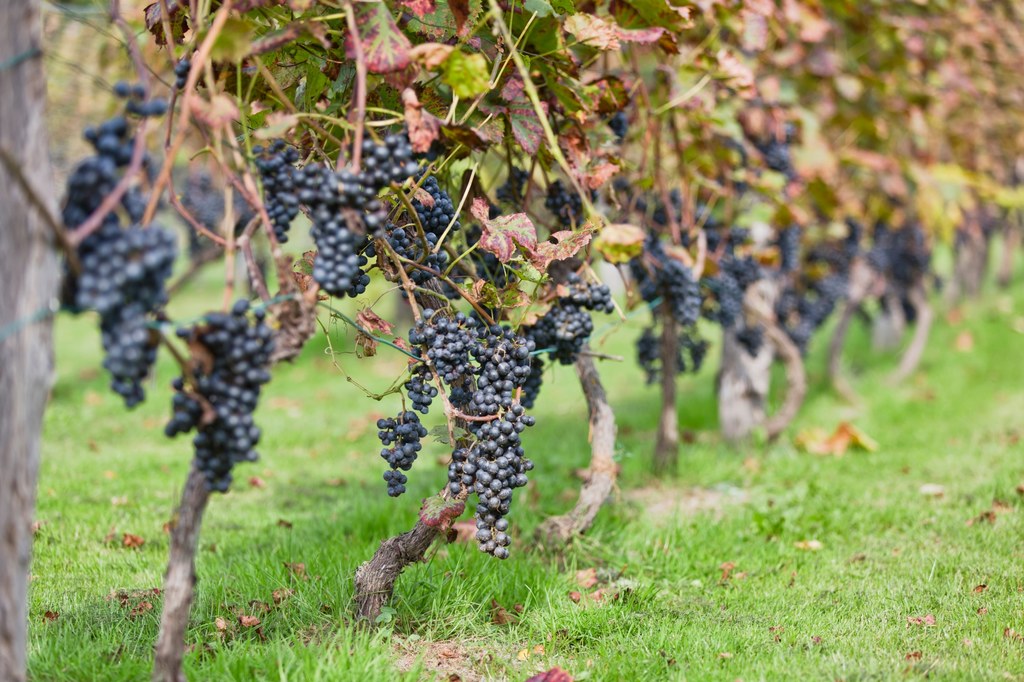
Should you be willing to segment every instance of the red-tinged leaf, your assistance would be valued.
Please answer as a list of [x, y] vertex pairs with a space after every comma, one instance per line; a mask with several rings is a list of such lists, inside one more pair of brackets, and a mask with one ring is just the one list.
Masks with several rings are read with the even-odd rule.
[[244, 627], [249, 628], [258, 626], [262, 623], [259, 618], [255, 616], [245, 615], [240, 615], [239, 618], [239, 623]]
[[141, 601], [129, 611], [129, 617], [133, 619], [148, 612], [153, 610], [153, 604], [148, 601]]
[[455, 22], [456, 32], [459, 36], [463, 35], [466, 23], [470, 13], [469, 0], [448, 0], [448, 5]]
[[[385, 73], [403, 70], [410, 62], [411, 43], [398, 27], [385, 3], [362, 3], [353, 4], [359, 37], [368, 71], [375, 73]], [[350, 59], [356, 59], [353, 37], [349, 34], [346, 38], [346, 56]]]
[[124, 533], [122, 537], [122, 545], [126, 548], [137, 548], [141, 547], [145, 544], [145, 540], [140, 536], [129, 533]]
[[409, 138], [414, 152], [424, 153], [428, 151], [433, 143], [440, 136], [441, 121], [423, 109], [416, 95], [415, 91], [410, 88], [406, 88], [402, 95]]
[[723, 76], [742, 98], [749, 99], [756, 95], [755, 81], [753, 71], [732, 53], [724, 49], [720, 49], [715, 56]]
[[435, 0], [397, 0], [399, 4], [407, 9], [418, 18], [422, 19], [425, 15], [430, 14], [436, 11], [436, 4]]
[[980, 584], [976, 586], [971, 590], [975, 593], [981, 593], [987, 590], [988, 588], [987, 584]]
[[595, 15], [584, 13], [578, 13], [568, 16], [563, 24], [563, 29], [572, 36], [580, 43], [601, 50], [618, 50], [620, 46], [619, 28], [614, 22], [608, 21]]
[[594, 226], [588, 223], [576, 231], [564, 230], [553, 233], [551, 237], [555, 242], [548, 241], [542, 242], [537, 245], [530, 259], [531, 263], [541, 272], [545, 272], [552, 261], [568, 259], [575, 255], [591, 241], [595, 231]]
[[500, 94], [502, 99], [508, 102], [512, 102], [523, 97], [524, 93], [524, 84], [521, 78], [515, 75], [508, 78], [501, 90]]
[[439, 495], [434, 495], [423, 500], [419, 515], [421, 521], [427, 526], [437, 528], [446, 528], [466, 510], [464, 501], [446, 498]]
[[449, 56], [455, 48], [441, 43], [429, 42], [414, 46], [410, 51], [410, 58], [414, 61], [420, 64], [425, 68], [432, 71], [437, 70]]
[[525, 682], [573, 682], [573, 679], [569, 673], [558, 667], [553, 668], [528, 678]]
[[[536, 112], [529, 100], [524, 96], [514, 102], [510, 103], [506, 110], [514, 139], [528, 155], [535, 156], [538, 152], [544, 135], [544, 131]], [[546, 117], [548, 112], [547, 102], [541, 102], [541, 109]]]
[[923, 655], [921, 651], [914, 651], [905, 655], [905, 660], [921, 660], [922, 656]]
[[516, 243], [529, 254], [533, 254], [537, 246], [537, 238], [536, 229], [529, 217], [524, 213], [520, 213], [489, 219], [489, 203], [484, 198], [475, 198], [470, 212], [481, 222], [483, 233], [479, 241], [480, 247], [484, 250], [494, 254], [503, 263], [507, 262], [514, 256]]
[[[184, 34], [189, 28], [187, 17], [185, 13], [180, 11], [182, 7], [177, 0], [165, 0], [167, 15], [170, 20], [171, 38], [175, 44], [181, 44], [184, 40]], [[147, 30], [154, 36], [156, 45], [166, 45], [167, 41], [164, 29], [161, 3], [157, 1], [148, 5], [144, 8], [144, 13]]]
[[393, 325], [375, 313], [371, 308], [367, 307], [357, 313], [356, 320], [362, 327], [368, 331], [388, 335], [392, 335]]
[[48, 610], [44, 612], [44, 620], [51, 622], [56, 621], [59, 617], [59, 613], [54, 611]]
[[656, 27], [650, 27], [641, 29], [630, 29], [618, 28], [617, 31], [619, 39], [624, 42], [630, 42], [642, 44], [649, 44], [658, 42], [665, 32], [664, 28]]
[[608, 262], [615, 264], [627, 262], [641, 254], [643, 249], [645, 234], [641, 228], [628, 224], [611, 224], [604, 227], [595, 240], [595, 247]]
[[570, 591], [568, 594], [569, 598], [575, 603], [579, 603], [582, 599], [582, 594], [577, 591]]
[[266, 482], [261, 478], [257, 476], [251, 476], [248, 481], [249, 485], [253, 488], [262, 489], [266, 487]]
[[588, 188], [593, 189], [597, 189], [604, 185], [619, 169], [619, 165], [609, 162], [601, 162], [596, 165], [586, 174], [585, 181]]

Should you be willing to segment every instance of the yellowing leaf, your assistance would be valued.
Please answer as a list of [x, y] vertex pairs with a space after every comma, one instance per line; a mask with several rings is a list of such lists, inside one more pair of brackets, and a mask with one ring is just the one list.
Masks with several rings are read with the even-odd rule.
[[809, 429], [798, 434], [794, 441], [796, 447], [812, 454], [824, 455], [843, 456], [850, 447], [872, 452], [878, 449], [878, 443], [848, 422], [841, 422], [830, 436], [820, 429]]
[[459, 50], [453, 50], [442, 64], [442, 80], [451, 87], [453, 92], [461, 98], [472, 98], [488, 91], [490, 86], [488, 66], [485, 57], [479, 53], [467, 54]]

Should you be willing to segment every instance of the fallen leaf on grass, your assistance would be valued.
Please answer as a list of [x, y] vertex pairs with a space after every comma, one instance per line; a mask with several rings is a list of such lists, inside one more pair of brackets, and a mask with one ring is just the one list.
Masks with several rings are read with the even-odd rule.
[[831, 455], [837, 457], [844, 456], [850, 448], [854, 448], [870, 452], [874, 452], [878, 447], [877, 442], [848, 422], [841, 422], [832, 434], [828, 436], [822, 429], [811, 429], [799, 433], [794, 440], [794, 445], [798, 448], [810, 453], [820, 455]]
[[270, 605], [266, 603], [259, 600], [251, 600], [249, 603], [250, 608], [255, 612], [268, 613], [271, 609]]
[[140, 601], [135, 607], [130, 610], [129, 615], [132, 619], [150, 611], [153, 610], [153, 604], [148, 601]]
[[526, 682], [573, 682], [573, 678], [569, 675], [570, 674], [557, 666], [544, 672], [538, 674], [527, 679]]
[[471, 520], [464, 520], [453, 523], [450, 530], [454, 538], [450, 541], [461, 543], [466, 543], [475, 542], [477, 530], [475, 522]]
[[576, 572], [576, 581], [581, 588], [588, 589], [594, 586], [598, 583], [596, 568], [588, 568]]
[[925, 496], [929, 497], [940, 498], [945, 496], [945, 487], [939, 484], [925, 483], [919, 489], [919, 493]]
[[958, 352], [969, 353], [973, 351], [975, 343], [973, 335], [968, 331], [962, 331], [957, 336], [955, 340], [954, 347]]
[[215, 619], [215, 626], [218, 631], [224, 633], [227, 629], [228, 625], [226, 620], [220, 616]]
[[293, 526], [292, 522], [288, 521], [284, 519], [279, 519], [277, 522], [277, 526], [287, 529], [291, 529]]
[[1008, 627], [1004, 629], [1003, 637], [1012, 641], [1024, 642], [1024, 636], [1011, 628]]
[[287, 588], [281, 588], [273, 591], [272, 596], [274, 604], [277, 605], [294, 594], [294, 590]]
[[140, 536], [129, 533], [124, 533], [122, 539], [122, 545], [126, 548], [137, 548], [141, 547], [145, 544], [145, 540]]
[[823, 549], [823, 545], [820, 541], [811, 539], [813, 540], [807, 540], [795, 542], [794, 545], [797, 549], [808, 551], [818, 551]]
[[259, 618], [254, 616], [247, 615], [239, 616], [239, 623], [244, 627], [249, 628], [259, 626], [261, 622]]
[[1020, 495], [1024, 496], [1024, 483], [1020, 483], [1015, 489], [1017, 494]]
[[249, 478], [248, 482], [251, 487], [259, 489], [262, 489], [266, 487], [266, 482], [261, 478], [257, 476], [253, 476]]
[[47, 610], [44, 613], [44, 620], [51, 622], [56, 621], [59, 617], [59, 613], [57, 612]]
[[988, 612], [988, 608], [986, 607], [981, 607], [976, 610], [977, 615], [986, 615]]
[[920, 651], [914, 651], [905, 655], [905, 660], [921, 660], [923, 653]]
[[722, 652], [717, 655], [718, 659], [727, 660], [733, 658], [733, 654], [728, 652]]
[[307, 580], [305, 563], [296, 563], [284, 562], [283, 564], [290, 572], [295, 577], [302, 580]]
[[580, 603], [582, 596], [581, 592], [576, 591], [572, 591], [568, 593], [569, 598], [575, 603]]
[[537, 645], [532, 648], [524, 648], [517, 653], [517, 660], [524, 661], [529, 659], [532, 654], [545, 654], [545, 647], [542, 645]]
[[517, 617], [509, 612], [496, 601], [497, 600], [491, 599], [491, 619], [494, 624], [499, 625], [505, 625], [517, 622]]
[[813, 636], [812, 635], [811, 640], [813, 644], [818, 645], [822, 643], [822, 638], [819, 636]]
[[33, 535], [37, 535], [41, 527], [47, 522], [36, 520], [31, 525], [31, 531]]
[[975, 593], [981, 593], [987, 590], [988, 587], [987, 584], [980, 584], [976, 586], [971, 590]]
[[922, 617], [907, 617], [907, 626], [908, 628], [914, 625], [929, 627], [935, 626], [936, 622], [935, 618], [933, 614], [928, 614]]

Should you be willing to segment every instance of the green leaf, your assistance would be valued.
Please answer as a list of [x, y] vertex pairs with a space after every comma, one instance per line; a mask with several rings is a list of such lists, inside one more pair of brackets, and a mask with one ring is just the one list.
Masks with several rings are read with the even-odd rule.
[[[354, 3], [354, 9], [359, 37], [368, 70], [374, 73], [387, 73], [404, 69], [410, 62], [411, 43], [397, 26], [387, 6], [383, 3]], [[349, 34], [346, 38], [346, 56], [351, 59], [356, 59], [353, 38]]]
[[228, 18], [212, 47], [211, 56], [214, 61], [225, 61], [236, 62], [240, 61], [249, 54], [251, 48], [253, 35], [252, 25], [246, 20], [235, 18]]
[[490, 82], [487, 62], [482, 54], [467, 54], [456, 49], [447, 57], [442, 65], [442, 80], [451, 87], [454, 93], [461, 98], [473, 98], [488, 91]]
[[551, 3], [546, 0], [526, 0], [524, 4], [524, 8], [527, 13], [536, 13], [538, 17], [546, 17], [552, 14], [553, 10]]

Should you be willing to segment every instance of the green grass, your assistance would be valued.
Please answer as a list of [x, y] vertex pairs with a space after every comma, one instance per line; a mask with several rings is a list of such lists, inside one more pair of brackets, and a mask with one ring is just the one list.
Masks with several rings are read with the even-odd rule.
[[[538, 467], [515, 503], [513, 556], [503, 563], [466, 544], [439, 546], [399, 579], [390, 622], [372, 633], [351, 624], [352, 574], [383, 538], [412, 526], [418, 501], [443, 483], [442, 446], [433, 442], [412, 471], [409, 494], [395, 501], [385, 496], [371, 412], [395, 412], [396, 395], [374, 404], [331, 363], [320, 335], [298, 363], [277, 368], [258, 415], [265, 434], [260, 463], [238, 468], [234, 490], [211, 501], [203, 529], [186, 667], [190, 680], [379, 680], [447, 678], [520, 680], [557, 664], [579, 680], [890, 679], [1019, 679], [1024, 677], [1024, 642], [1003, 636], [1006, 627], [1024, 633], [1024, 515], [1015, 488], [1024, 478], [1019, 430], [1024, 428], [1023, 298], [992, 297], [965, 307], [960, 325], [938, 322], [919, 374], [899, 387], [884, 382], [897, 358], [869, 350], [865, 329], [854, 329], [847, 358], [864, 406], [842, 404], [824, 385], [821, 336], [808, 363], [812, 394], [791, 432], [851, 420], [881, 444], [876, 452], [824, 458], [798, 452], [787, 440], [732, 450], [716, 438], [713, 367], [681, 381], [680, 421], [697, 439], [682, 449], [680, 472], [674, 480], [655, 480], [647, 473], [658, 410], [658, 390], [645, 386], [632, 362], [601, 365], [620, 424], [622, 490], [602, 511], [592, 532], [560, 555], [533, 549], [532, 530], [546, 516], [569, 508], [579, 485], [572, 472], [589, 461], [585, 408], [570, 367], [551, 372], [526, 443]], [[189, 465], [189, 440], [162, 437], [172, 367], [164, 360], [144, 406], [128, 413], [106, 389], [93, 319], [58, 320], [58, 379], [46, 420], [31, 594], [30, 667], [35, 680], [139, 680], [148, 675], [161, 600], [135, 595], [124, 607], [111, 593], [159, 588], [168, 546], [163, 524], [170, 519]], [[402, 357], [384, 347], [374, 360], [340, 356], [340, 364], [371, 391], [382, 392], [402, 370]], [[577, 571], [591, 567], [614, 578], [603, 601], [573, 602]], [[744, 500], [694, 515], [675, 510], [696, 489]], [[606, 345], [628, 357], [641, 322], [634, 322]], [[522, 611], [510, 626], [492, 623], [491, 600]], [[992, 523], [966, 523], [990, 508], [995, 498], [1011, 506]], [[974, 335], [973, 352], [956, 352], [954, 339], [965, 330]], [[945, 486], [944, 498], [927, 497], [918, 491], [927, 482]], [[200, 310], [194, 295], [173, 312], [183, 318]], [[145, 538], [142, 548], [123, 548], [123, 532]], [[258, 615], [261, 628], [242, 628], [238, 614]], [[907, 619], [931, 614], [935, 626], [909, 625]], [[142, 600], [155, 607], [133, 617], [129, 611]], [[295, 591], [276, 606], [272, 594], [282, 588]], [[820, 541], [820, 551], [801, 550], [796, 542]], [[734, 563], [730, 579], [721, 580], [724, 562]], [[300, 579], [285, 564], [304, 563]]]

